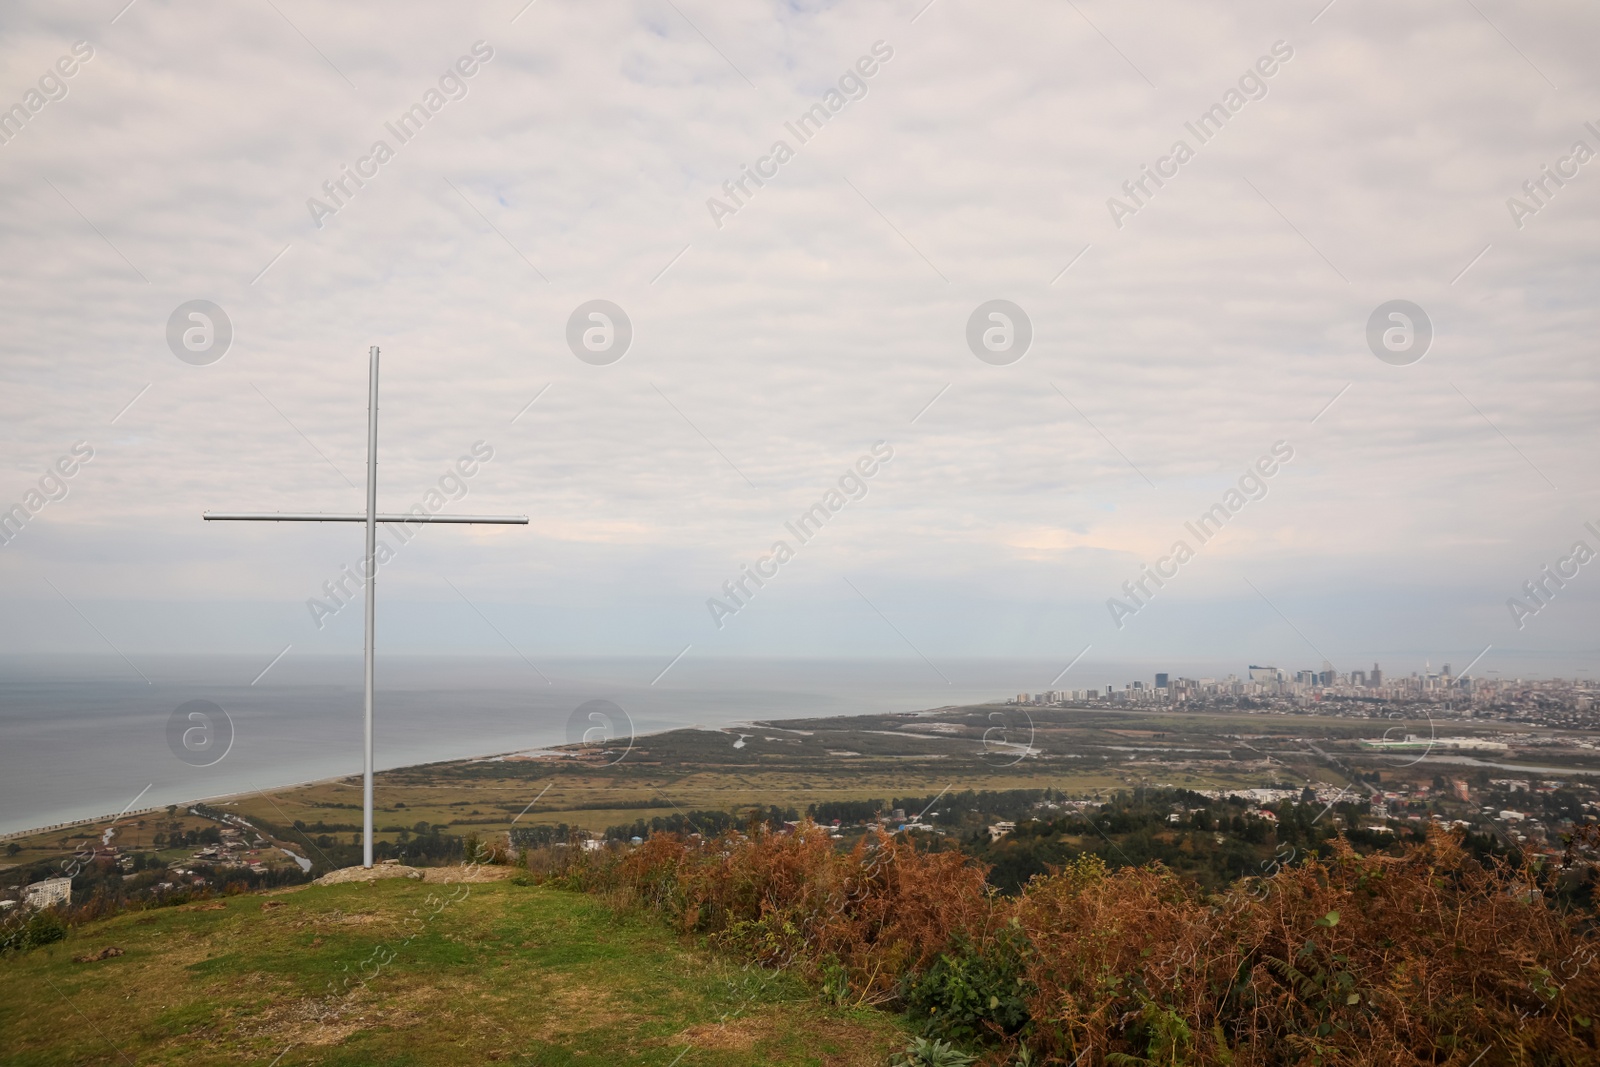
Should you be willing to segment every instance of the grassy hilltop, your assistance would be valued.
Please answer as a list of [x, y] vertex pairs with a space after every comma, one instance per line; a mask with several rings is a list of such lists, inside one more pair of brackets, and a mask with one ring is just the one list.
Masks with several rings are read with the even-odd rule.
[[[74, 928], [69, 939], [6, 961], [0, 968], [0, 1065], [122, 1064], [401, 1065], [484, 1063], [572, 1065], [879, 1065], [906, 1040], [898, 1022], [887, 1014], [828, 1010], [792, 979], [693, 950], [657, 923], [620, 918], [593, 897], [501, 880], [455, 885], [432, 881], [402, 879], [299, 888], [126, 914]], [[90, 962], [73, 962], [110, 948], [123, 954]]]

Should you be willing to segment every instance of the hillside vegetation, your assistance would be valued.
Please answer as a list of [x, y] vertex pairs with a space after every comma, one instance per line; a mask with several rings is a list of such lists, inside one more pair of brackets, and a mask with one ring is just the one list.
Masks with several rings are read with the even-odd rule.
[[706, 839], [657, 834], [636, 849], [601, 852], [552, 849], [535, 859], [548, 880], [602, 894], [616, 907], [648, 910], [741, 956], [805, 975], [835, 1003], [904, 1007], [923, 1034], [985, 1053], [986, 1062], [1142, 1065], [1403, 1065], [1594, 1064], [1600, 1047], [1600, 940], [1591, 907], [1562, 902], [1558, 872], [1471, 855], [1456, 836], [1436, 828], [1402, 855], [1358, 854], [1339, 838], [1331, 849], [1212, 894], [1156, 865], [1114, 870], [1088, 853], [1057, 873], [1032, 878], [1015, 897], [1000, 895], [959, 851], [925, 851], [903, 836], [875, 835], [845, 852], [811, 823], [788, 835], [752, 823], [751, 834]]

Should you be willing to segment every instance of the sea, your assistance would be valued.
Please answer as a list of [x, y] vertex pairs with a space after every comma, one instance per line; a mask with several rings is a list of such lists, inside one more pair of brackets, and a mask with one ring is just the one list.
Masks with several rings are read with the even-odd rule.
[[[0, 657], [0, 834], [361, 773], [363, 730], [363, 669], [360, 657], [289, 654], [265, 672], [263, 659], [223, 656], [138, 657], [137, 666], [116, 657]], [[381, 769], [530, 750], [577, 741], [596, 728], [618, 737], [690, 727], [713, 729], [742, 722], [926, 709], [996, 700], [1049, 687], [1065, 662], [876, 660], [709, 659], [685, 657], [542, 660], [535, 666], [514, 657], [378, 656], [375, 668], [375, 764]]]

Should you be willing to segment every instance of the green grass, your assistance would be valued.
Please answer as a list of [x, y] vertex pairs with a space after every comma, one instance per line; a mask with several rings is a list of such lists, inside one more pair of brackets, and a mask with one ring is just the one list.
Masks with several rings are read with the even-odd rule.
[[[216, 911], [200, 905], [131, 913], [79, 927], [63, 943], [0, 960], [0, 1064], [255, 1064], [411, 1065], [497, 1062], [528, 1065], [820, 1065], [881, 1065], [907, 1038], [899, 1020], [883, 1013], [830, 1010], [796, 981], [705, 952], [648, 919], [620, 917], [590, 896], [504, 882], [452, 886], [393, 880], [231, 897]], [[111, 945], [126, 954], [94, 963], [72, 961]]]

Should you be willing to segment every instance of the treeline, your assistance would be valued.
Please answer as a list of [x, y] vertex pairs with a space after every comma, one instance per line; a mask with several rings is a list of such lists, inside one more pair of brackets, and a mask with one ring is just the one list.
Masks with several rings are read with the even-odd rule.
[[198, 830], [192, 829], [186, 831], [180, 830], [169, 832], [156, 832], [152, 840], [152, 847], [156, 849], [194, 847], [220, 844], [222, 840], [219, 828], [207, 826]]
[[633, 838], [648, 839], [652, 834], [667, 833], [682, 835], [699, 834], [708, 837], [718, 835], [731, 830], [764, 826], [774, 829], [780, 829], [785, 822], [796, 823], [802, 818], [795, 807], [780, 808], [774, 804], [766, 808], [752, 807], [740, 815], [718, 810], [700, 810], [636, 820], [632, 823], [608, 827], [603, 835], [606, 840], [627, 842]]
[[[1238, 797], [1210, 798], [1186, 789], [1137, 789], [1117, 792], [1093, 807], [1056, 813], [1032, 807], [1011, 832], [994, 839], [980, 826], [959, 837], [965, 849], [977, 861], [990, 865], [989, 882], [1006, 893], [1018, 893], [1029, 879], [1070, 865], [1087, 855], [1115, 869], [1158, 863], [1214, 892], [1242, 877], [1259, 876], [1332, 852], [1338, 838], [1361, 853], [1388, 852], [1425, 840], [1423, 825], [1389, 834], [1363, 824], [1372, 822], [1366, 801], [1320, 802], [1306, 789], [1299, 800], [1286, 800], [1264, 807]], [[1490, 835], [1466, 834], [1462, 848], [1479, 860], [1510, 855], [1507, 846]]]
[[1013, 820], [1026, 816], [1042, 801], [1054, 800], [1064, 795], [1051, 788], [995, 791], [972, 791], [894, 798], [887, 802], [881, 799], [828, 801], [809, 804], [805, 814], [821, 825], [831, 824], [835, 819], [845, 826], [862, 824], [889, 817], [894, 810], [902, 810], [908, 818], [919, 815], [929, 824], [941, 826], [958, 826], [985, 821]]
[[908, 816], [924, 812], [923, 820], [937, 826], [946, 827], [968, 826], [997, 821], [1014, 821], [1031, 815], [1039, 803], [1064, 799], [1065, 794], [1051, 788], [992, 791], [967, 791], [932, 795], [894, 798], [892, 807], [904, 810]]
[[521, 849], [549, 847], [558, 844], [571, 844], [579, 837], [582, 829], [563, 823], [556, 825], [540, 824], [524, 827], [513, 827], [509, 832], [509, 840], [514, 847]]

